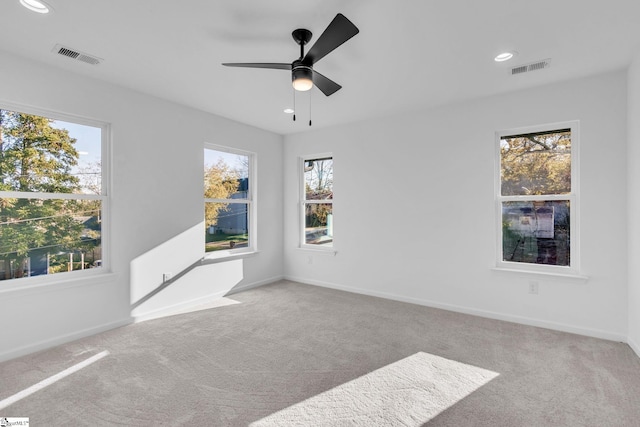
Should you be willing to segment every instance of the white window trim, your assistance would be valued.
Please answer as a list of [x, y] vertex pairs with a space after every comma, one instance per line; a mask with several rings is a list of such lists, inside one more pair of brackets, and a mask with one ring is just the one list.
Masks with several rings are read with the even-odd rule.
[[299, 220], [299, 224], [298, 228], [299, 232], [299, 244], [298, 248], [308, 250], [320, 252], [330, 252], [335, 255], [336, 251], [335, 244], [335, 236], [333, 239], [331, 247], [326, 246], [309, 244], [306, 243], [305, 228], [305, 208], [306, 204], [324, 204], [331, 203], [333, 212], [334, 199], [328, 200], [306, 200], [304, 162], [310, 159], [330, 158], [334, 161], [333, 153], [329, 152], [320, 153], [305, 155], [298, 158], [299, 193], [299, 212], [298, 216]]
[[[580, 215], [579, 196], [580, 192], [579, 155], [580, 144], [579, 121], [575, 120], [525, 127], [500, 130], [495, 133], [495, 164], [494, 168], [495, 208], [496, 264], [494, 269], [509, 272], [526, 273], [564, 277], [586, 278], [580, 274]], [[527, 196], [501, 196], [501, 173], [500, 141], [503, 136], [567, 129], [571, 129], [571, 193], [561, 195]], [[502, 203], [512, 201], [530, 201], [543, 199], [548, 201], [559, 200], [568, 200], [570, 204], [570, 225], [571, 229], [570, 240], [571, 266], [558, 266], [552, 265], [503, 261], [502, 227]]]
[[0, 100], [0, 109], [9, 110], [48, 118], [54, 120], [69, 122], [101, 129], [101, 179], [102, 191], [101, 195], [85, 194], [52, 193], [28, 192], [16, 192], [12, 191], [0, 192], [0, 197], [21, 197], [41, 199], [66, 199], [89, 200], [100, 200], [102, 209], [101, 228], [101, 243], [102, 261], [101, 268], [88, 269], [29, 277], [0, 281], [3, 292], [14, 289], [23, 289], [27, 287], [37, 287], [41, 285], [58, 285], [73, 280], [77, 280], [83, 277], [98, 277], [108, 275], [112, 275], [111, 256], [111, 215], [110, 200], [111, 178], [111, 125], [106, 122], [67, 113], [63, 113], [36, 107]]
[[[219, 260], [234, 259], [242, 255], [248, 255], [258, 253], [257, 224], [257, 208], [256, 204], [257, 186], [257, 157], [256, 153], [226, 146], [205, 142], [202, 150], [207, 149], [245, 156], [249, 157], [249, 190], [246, 199], [215, 199], [203, 198], [203, 215], [205, 203], [215, 202], [222, 203], [245, 204], [247, 205], [249, 237], [247, 248], [241, 248], [215, 251], [211, 252], [204, 252], [205, 243], [202, 241], [203, 255], [203, 260]], [[203, 194], [204, 192], [204, 174], [203, 176]]]

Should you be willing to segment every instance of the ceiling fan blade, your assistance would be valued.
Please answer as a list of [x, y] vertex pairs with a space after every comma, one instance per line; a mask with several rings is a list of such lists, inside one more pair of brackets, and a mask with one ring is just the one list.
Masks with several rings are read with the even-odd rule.
[[327, 96], [329, 96], [339, 90], [342, 86], [314, 70], [313, 71], [313, 81], [316, 87], [320, 90]]
[[290, 70], [292, 69], [292, 65], [288, 63], [224, 63], [221, 65], [232, 67], [260, 68], [267, 69], [277, 69]]
[[338, 13], [334, 19], [320, 36], [316, 42], [307, 53], [303, 60], [304, 64], [312, 65], [354, 36], [359, 33], [359, 29], [343, 15]]

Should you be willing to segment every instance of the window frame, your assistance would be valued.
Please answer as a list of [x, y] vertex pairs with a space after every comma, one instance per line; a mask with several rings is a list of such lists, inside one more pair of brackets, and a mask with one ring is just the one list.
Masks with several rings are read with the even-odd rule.
[[312, 244], [306, 243], [306, 224], [305, 217], [307, 204], [331, 204], [332, 208], [332, 219], [334, 212], [334, 202], [335, 196], [330, 199], [320, 200], [306, 200], [305, 177], [305, 163], [312, 160], [331, 159], [333, 163], [332, 168], [335, 163], [335, 159], [333, 153], [329, 152], [320, 153], [301, 156], [298, 158], [299, 194], [299, 211], [298, 215], [299, 223], [299, 240], [298, 244], [300, 249], [304, 249], [316, 251], [331, 252], [335, 252], [335, 238], [332, 233], [332, 241], [331, 246]]
[[[496, 269], [502, 270], [535, 273], [560, 276], [580, 276], [580, 230], [579, 223], [580, 215], [579, 196], [580, 192], [579, 155], [580, 141], [579, 120], [568, 121], [500, 130], [496, 131], [494, 144], [495, 150], [494, 182], [495, 190], [495, 203]], [[571, 191], [567, 194], [525, 195], [507, 196], [502, 196], [501, 157], [500, 145], [502, 138], [506, 136], [542, 132], [551, 132], [563, 129], [570, 129], [571, 135]], [[535, 201], [568, 201], [570, 206], [569, 214], [570, 228], [570, 250], [571, 258], [569, 266], [563, 266], [510, 261], [505, 261], [503, 251], [502, 206], [504, 202], [532, 202]]]
[[[204, 254], [204, 259], [219, 259], [243, 254], [254, 253], [258, 251], [257, 226], [257, 205], [256, 201], [257, 189], [257, 154], [254, 152], [207, 142], [205, 142], [203, 149], [203, 173], [202, 177], [203, 211], [203, 221], [205, 221], [204, 216], [206, 203], [216, 203], [245, 204], [247, 207], [247, 214], [248, 242], [246, 247], [225, 249], [210, 252], [206, 252], [205, 246], [206, 242], [202, 241], [202, 246]], [[249, 160], [248, 175], [249, 186], [246, 198], [240, 199], [226, 199], [204, 198], [204, 154], [205, 150], [210, 150], [243, 156], [247, 156]]]
[[12, 191], [0, 191], [0, 198], [46, 199], [53, 200], [99, 200], [101, 204], [101, 227], [100, 231], [101, 247], [101, 267], [19, 278], [0, 281], [0, 288], [5, 291], [17, 288], [24, 289], [31, 286], [48, 285], [62, 282], [73, 281], [88, 277], [105, 276], [111, 274], [112, 270], [111, 259], [111, 208], [110, 204], [111, 184], [111, 124], [107, 122], [77, 115], [0, 100], [0, 109], [21, 113], [40, 116], [55, 121], [62, 121], [101, 129], [101, 160], [101, 194], [28, 192]]

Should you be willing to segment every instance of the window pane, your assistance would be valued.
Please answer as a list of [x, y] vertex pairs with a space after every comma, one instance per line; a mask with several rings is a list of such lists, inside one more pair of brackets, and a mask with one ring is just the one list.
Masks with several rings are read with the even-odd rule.
[[0, 280], [49, 274], [97, 267], [101, 267], [101, 202], [54, 199], [17, 199], [1, 198], [0, 203]]
[[204, 164], [204, 197], [211, 199], [247, 199], [249, 188], [249, 156], [236, 154], [210, 149], [205, 149], [204, 152], [205, 159]]
[[502, 202], [502, 219], [503, 261], [570, 266], [570, 201], [542, 201], [540, 202]]
[[332, 246], [333, 236], [333, 224], [332, 203], [322, 203], [318, 204], [314, 203], [308, 203], [305, 207], [305, 243], [310, 244], [328, 246]]
[[205, 251], [208, 252], [226, 249], [244, 248], [248, 246], [249, 235], [248, 224], [248, 204], [244, 203], [210, 203], [205, 203]]
[[101, 177], [102, 173], [101, 162], [101, 128], [54, 120], [44, 117], [0, 109], [0, 191], [17, 191], [32, 192], [102, 194]]
[[333, 162], [332, 158], [305, 160], [304, 167], [305, 200], [329, 200], [333, 198]]
[[502, 137], [500, 142], [501, 164], [501, 194], [506, 196], [521, 195], [567, 194], [571, 192], [571, 133], [569, 129], [542, 133], [508, 136]]

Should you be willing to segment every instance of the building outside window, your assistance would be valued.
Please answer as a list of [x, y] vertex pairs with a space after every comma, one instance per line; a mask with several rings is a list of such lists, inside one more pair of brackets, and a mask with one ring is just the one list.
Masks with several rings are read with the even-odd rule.
[[255, 249], [255, 228], [253, 219], [255, 218], [255, 204], [253, 195], [255, 190], [255, 183], [253, 179], [254, 159], [254, 154], [208, 144], [204, 150], [204, 191], [205, 213], [205, 252], [226, 251], [241, 252]]
[[301, 159], [301, 212], [302, 216], [301, 245], [316, 248], [333, 248], [333, 157], [329, 155], [318, 155], [316, 156], [308, 156]]
[[577, 244], [578, 240], [577, 229], [578, 208], [577, 203], [577, 157], [578, 127], [576, 121], [548, 127], [498, 132], [497, 137], [499, 158], [498, 205], [498, 227], [500, 236], [498, 244], [498, 266], [502, 267], [547, 272], [578, 272]]
[[97, 271], [104, 268], [105, 220], [108, 199], [103, 170], [108, 160], [105, 155], [108, 128], [106, 124], [48, 113], [31, 113], [16, 111], [21, 108], [0, 109], [0, 280], [9, 280], [87, 270]]

